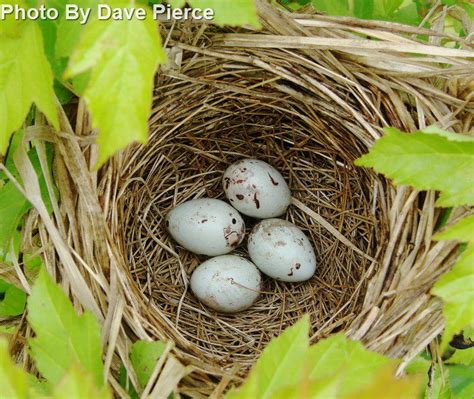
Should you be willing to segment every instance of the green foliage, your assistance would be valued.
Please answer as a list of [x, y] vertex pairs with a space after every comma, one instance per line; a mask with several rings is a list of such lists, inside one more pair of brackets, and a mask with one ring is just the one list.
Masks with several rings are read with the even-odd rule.
[[0, 154], [5, 154], [11, 134], [20, 128], [33, 102], [44, 113], [50, 122], [55, 128], [59, 127], [53, 89], [53, 77], [51, 69], [43, 50], [43, 40], [41, 32], [37, 24], [31, 21], [23, 22], [13, 21], [8, 29], [3, 28], [0, 32]]
[[213, 23], [220, 25], [230, 25], [234, 26], [247, 24], [252, 25], [257, 28], [259, 28], [260, 24], [256, 13], [255, 0], [233, 0], [231, 7], [227, 2], [220, 0], [188, 0], [188, 2], [192, 7], [204, 9], [205, 8], [210, 8], [214, 10], [214, 18]]
[[0, 395], [5, 398], [18, 399], [26, 399], [28, 396], [27, 375], [23, 370], [16, 366], [10, 358], [8, 351], [8, 345], [5, 339], [0, 338], [0, 383], [1, 391]]
[[163, 352], [165, 347], [165, 344], [159, 341], [152, 342], [148, 341], [138, 340], [132, 346], [130, 356], [131, 361], [141, 387], [144, 388], [148, 382], [159, 358]]
[[[429, 128], [424, 131], [406, 134], [392, 128], [386, 128], [384, 137], [378, 140], [368, 153], [355, 161], [355, 165], [372, 167], [377, 171], [394, 180], [396, 184], [409, 184], [420, 190], [432, 189], [442, 191], [437, 202], [438, 206], [474, 205], [474, 174], [471, 169], [474, 162], [474, 139], [435, 128]], [[446, 323], [441, 349], [445, 349], [452, 336], [474, 320], [474, 267], [474, 218], [470, 216], [436, 237], [438, 239], [455, 239], [469, 243], [451, 271], [442, 276], [432, 289], [432, 293], [443, 299], [444, 305], [443, 311]]]
[[395, 366], [395, 361], [373, 352], [367, 351], [360, 342], [348, 340], [343, 334], [337, 334], [319, 342], [310, 348], [308, 352], [308, 362], [311, 366], [310, 371], [309, 378], [314, 379], [318, 378], [323, 379], [329, 378], [338, 373], [342, 373], [341, 378], [344, 382], [340, 385], [339, 392], [342, 396], [361, 389], [372, 382], [376, 372], [387, 366]]
[[417, 380], [396, 380], [394, 376], [396, 361], [365, 349], [361, 343], [349, 340], [341, 333], [322, 340], [310, 347], [308, 338], [309, 320], [305, 318], [286, 330], [277, 338], [270, 342], [252, 369], [248, 378], [239, 389], [229, 392], [226, 399], [262, 398], [283, 399], [309, 397], [316, 399], [336, 398], [371, 398], [386, 394], [385, 398], [414, 398], [420, 387]]
[[100, 330], [96, 319], [88, 310], [79, 317], [70, 302], [58, 285], [54, 284], [47, 272], [42, 269], [29, 297], [28, 302], [28, 320], [36, 334], [35, 338], [30, 339], [30, 344], [32, 355], [36, 360], [37, 368], [45, 378], [53, 384], [57, 384], [74, 364], [79, 364], [83, 369], [91, 374], [95, 384], [99, 387], [103, 385], [103, 367], [101, 359], [101, 349]]
[[[0, 188], [0, 261], [5, 259], [10, 250], [10, 245], [22, 221], [25, 214], [31, 209], [31, 205], [17, 188], [12, 181], [6, 181]], [[38, 177], [42, 196], [49, 211], [52, 211], [52, 207], [45, 178], [36, 148], [33, 148], [28, 151], [28, 156], [33, 166]], [[10, 173], [18, 180], [21, 180], [13, 162], [13, 157], [18, 147], [23, 144], [23, 131], [19, 130], [13, 137], [11, 146], [9, 148], [5, 164]], [[47, 144], [46, 151], [48, 169], [51, 169], [53, 154], [52, 147]], [[7, 175], [1, 174], [0, 179], [6, 179]], [[57, 194], [56, 187], [53, 188]]]
[[73, 398], [81, 399], [79, 398], [108, 399], [112, 397], [107, 386], [103, 386], [98, 388], [91, 374], [86, 372], [77, 366], [73, 366], [55, 388], [51, 399], [69, 399]]
[[466, 326], [474, 324], [474, 290], [471, 288], [474, 287], [474, 245], [470, 243], [460, 257], [451, 271], [443, 275], [436, 283], [431, 291], [433, 294], [442, 298], [444, 303], [443, 312], [446, 322], [445, 331], [441, 346], [442, 351], [446, 348], [452, 336], [460, 331]]
[[[84, 94], [93, 119], [93, 125], [100, 130], [97, 142], [99, 146], [98, 166], [102, 165], [110, 155], [133, 141], [144, 143], [147, 138], [148, 128], [147, 123], [151, 106], [153, 79], [158, 63], [167, 60], [150, 11], [146, 20], [141, 21], [136, 18], [123, 21], [105, 21], [95, 20], [88, 25], [82, 34], [81, 39], [72, 56], [66, 74], [71, 77], [92, 70], [91, 77]], [[133, 7], [125, 3], [126, 8]]]
[[423, 132], [417, 132], [409, 134], [405, 134], [394, 128], [386, 128], [384, 137], [376, 142], [369, 153], [356, 160], [355, 164], [359, 166], [373, 167], [376, 171], [390, 177], [397, 185], [404, 184], [411, 185], [421, 190], [438, 190], [442, 192], [437, 202], [437, 206], [454, 206], [474, 204], [474, 175], [471, 168], [474, 163], [474, 140], [456, 140], [454, 134], [446, 132], [442, 136], [438, 132], [434, 134]]
[[329, 15], [342, 16], [351, 16], [364, 19], [371, 19], [392, 21], [415, 25], [419, 23], [421, 19], [416, 7], [416, 3], [412, 1], [396, 0], [312, 0], [312, 3], [316, 10], [323, 12]]
[[15, 316], [22, 314], [24, 310], [26, 303], [26, 293], [22, 290], [0, 278], [0, 318]]
[[228, 399], [261, 398], [269, 398], [272, 394], [286, 386], [294, 386], [298, 381], [301, 375], [304, 365], [304, 358], [309, 346], [309, 341], [308, 337], [309, 329], [309, 318], [305, 317], [285, 331], [277, 338], [271, 341], [264, 351], [259, 359], [252, 369], [250, 375], [238, 392], [233, 392], [228, 395]]

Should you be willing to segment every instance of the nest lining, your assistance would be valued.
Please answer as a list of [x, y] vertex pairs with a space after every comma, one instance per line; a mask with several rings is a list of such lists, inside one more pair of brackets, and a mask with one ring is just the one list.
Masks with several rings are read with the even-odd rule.
[[[159, 84], [151, 124], [152, 134], [148, 145], [129, 151], [124, 158], [121, 179], [126, 187], [118, 200], [122, 223], [126, 226], [122, 239], [131, 275], [150, 302], [150, 306], [165, 319], [164, 328], [173, 330], [170, 335], [178, 335], [183, 347], [191, 348], [196, 356], [222, 366], [238, 364], [245, 370], [270, 340], [306, 313], [310, 315], [313, 336], [322, 336], [346, 326], [360, 310], [366, 287], [365, 278], [373, 256], [384, 240], [385, 218], [373, 195], [374, 175], [353, 166], [353, 160], [360, 155], [363, 145], [351, 136], [345, 119], [339, 119], [336, 112], [331, 118], [322, 119], [309, 104], [295, 102], [289, 95], [269, 88], [264, 82], [272, 77], [265, 74], [256, 74], [254, 68], [240, 69], [237, 79], [231, 68], [218, 74], [210, 73], [206, 78], [215, 81], [217, 85], [196, 83], [183, 77], [170, 79]], [[282, 283], [265, 277], [262, 295], [252, 308], [234, 315], [219, 314], [200, 304], [186, 287], [192, 271], [207, 257], [194, 255], [173, 242], [164, 226], [164, 215], [176, 205], [193, 198], [207, 197], [224, 199], [221, 175], [229, 164], [244, 157], [258, 158], [276, 166], [289, 183], [295, 203], [289, 209], [285, 217], [303, 229], [313, 244], [317, 258], [317, 273], [310, 281], [298, 284]], [[315, 220], [308, 208], [319, 215], [356, 247], [360, 252], [342, 242]], [[257, 220], [246, 217], [247, 234]], [[246, 241], [235, 252], [246, 257]], [[170, 89], [179, 94], [170, 104], [168, 96]], [[188, 105], [186, 114], [178, 104], [185, 100]], [[245, 96], [234, 92], [238, 87], [246, 91]], [[248, 86], [261, 86], [253, 90], [246, 90]]]

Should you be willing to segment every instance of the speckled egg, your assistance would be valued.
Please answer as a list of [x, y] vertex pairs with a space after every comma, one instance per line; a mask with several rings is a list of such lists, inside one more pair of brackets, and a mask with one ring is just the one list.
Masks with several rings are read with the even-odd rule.
[[267, 219], [256, 225], [249, 236], [248, 243], [248, 251], [251, 259], [260, 270], [267, 275], [281, 281], [290, 282], [300, 282], [310, 279], [314, 274], [316, 267], [316, 260], [314, 251], [310, 242], [304, 233], [295, 225], [287, 221], [280, 219]]
[[226, 313], [234, 313], [247, 309], [254, 303], [258, 296], [261, 288], [261, 275], [259, 271], [253, 263], [241, 257], [233, 255], [225, 255], [212, 258], [204, 262], [193, 271], [190, 284], [191, 289], [195, 296], [202, 302], [209, 307], [215, 310]]
[[284, 214], [291, 201], [291, 193], [287, 184], [280, 172], [270, 165], [260, 160], [254, 159], [242, 159], [228, 167], [224, 174], [223, 179], [224, 190], [228, 199], [237, 210], [246, 215], [262, 219], [275, 217]]
[[239, 213], [231, 206], [225, 202], [217, 199], [203, 198], [188, 201], [181, 204], [172, 209], [166, 216], [165, 221], [166, 226], [169, 232], [174, 239], [185, 248], [197, 254], [202, 254], [210, 256], [221, 255], [228, 253], [237, 247], [243, 240], [245, 233], [245, 225], [243, 220]]

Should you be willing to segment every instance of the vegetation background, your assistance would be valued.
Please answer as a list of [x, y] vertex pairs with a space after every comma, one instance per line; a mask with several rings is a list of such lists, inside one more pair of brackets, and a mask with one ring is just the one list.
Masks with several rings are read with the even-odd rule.
[[[58, 21], [17, 21], [10, 17], [0, 23], [0, 335], [0, 398], [50, 397], [59, 398], [107, 398], [112, 394], [103, 377], [103, 357], [99, 323], [89, 311], [79, 314], [61, 289], [45, 271], [39, 256], [21, 250], [20, 245], [25, 216], [34, 207], [22, 194], [18, 159], [27, 156], [39, 178], [41, 194], [48, 207], [52, 207], [47, 181], [51, 178], [53, 147], [37, 143], [25, 144], [22, 138], [27, 127], [47, 123], [57, 131], [59, 124], [58, 103], [66, 105], [80, 98], [84, 98], [98, 134], [99, 155], [96, 168], [104, 164], [110, 156], [134, 141], [146, 143], [155, 72], [159, 63], [166, 63], [166, 56], [153, 19], [124, 21], [92, 21], [86, 25], [64, 19], [65, 0], [0, 0], [0, 5], [12, 4], [31, 8], [43, 3], [60, 11]], [[446, 328], [443, 337], [433, 343], [410, 364], [401, 379], [393, 377], [398, 361], [365, 350], [361, 344], [337, 334], [310, 346], [308, 336], [308, 319], [301, 320], [269, 345], [242, 386], [228, 394], [229, 398], [269, 397], [360, 398], [393, 397], [474, 398], [474, 270], [474, 214], [451, 226], [439, 226], [438, 240], [457, 240], [464, 243], [459, 249], [459, 258], [452, 271], [442, 276], [431, 292], [443, 300]], [[441, 192], [437, 205], [446, 208], [447, 215], [454, 206], [474, 206], [473, 174], [474, 142], [472, 132], [447, 132], [433, 127], [420, 132], [406, 134], [387, 127], [384, 137], [356, 164], [374, 168], [399, 184], [409, 184], [421, 190], [433, 189]], [[282, 0], [274, 6], [298, 12], [309, 6], [329, 15], [382, 20], [427, 27], [436, 22], [435, 16], [443, 10], [445, 30], [471, 41], [465, 27], [474, 21], [474, 3], [466, 0]], [[139, 382], [134, 387], [123, 368], [119, 380], [124, 390], [135, 398], [147, 391], [152, 372], [167, 343], [136, 341], [129, 354]], [[226, 1], [212, 0], [188, 0], [189, 6], [214, 8], [218, 25], [259, 25], [253, 0]], [[36, 336], [27, 342], [37, 373], [28, 373], [8, 355], [17, 334], [18, 320], [25, 317]], [[148, 6], [158, 2], [109, 0], [110, 5], [123, 7]], [[12, 278], [12, 270], [22, 269], [26, 282]], [[82, 7], [97, 5], [98, 0], [75, 2]], [[172, 7], [183, 7], [186, 1], [170, 0]], [[446, 41], [443, 45], [453, 47], [453, 42]], [[434, 162], [438, 173], [431, 173]]]

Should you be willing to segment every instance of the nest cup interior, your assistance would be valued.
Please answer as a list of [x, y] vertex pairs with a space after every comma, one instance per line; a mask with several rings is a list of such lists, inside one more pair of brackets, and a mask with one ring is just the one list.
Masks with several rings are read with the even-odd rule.
[[[149, 143], [145, 146], [137, 146], [127, 151], [121, 161], [118, 205], [120, 222], [125, 228], [120, 229], [117, 238], [129, 265], [131, 276], [149, 302], [149, 309], [162, 323], [160, 330], [176, 342], [177, 346], [196, 357], [219, 366], [238, 364], [242, 372], [249, 368], [268, 342], [305, 314], [310, 314], [312, 341], [329, 333], [343, 329], [352, 321], [361, 308], [366, 287], [364, 282], [373, 263], [370, 259], [384, 242], [385, 217], [373, 195], [374, 176], [367, 170], [353, 166], [353, 160], [366, 151], [366, 146], [353, 135], [350, 120], [343, 118], [337, 110], [317, 109], [314, 105], [298, 101], [273, 86], [271, 75], [248, 66], [235, 74], [232, 68], [217, 73], [215, 67], [209, 67], [207, 76], [202, 76], [202, 64], [196, 61], [194, 70], [191, 65], [183, 77], [162, 76], [157, 88]], [[288, 183], [295, 200], [283, 217], [299, 226], [312, 242], [317, 258], [317, 269], [313, 278], [303, 283], [283, 283], [264, 276], [263, 290], [257, 302], [249, 309], [235, 314], [218, 313], [199, 303], [187, 285], [194, 269], [208, 257], [192, 254], [174, 242], [166, 230], [163, 217], [176, 205], [194, 198], [208, 197], [226, 200], [221, 182], [224, 171], [233, 162], [247, 156], [268, 162], [280, 171]], [[315, 212], [354, 245], [344, 243], [318, 221]], [[235, 252], [248, 258], [245, 239]], [[244, 216], [248, 233], [258, 220]]]

